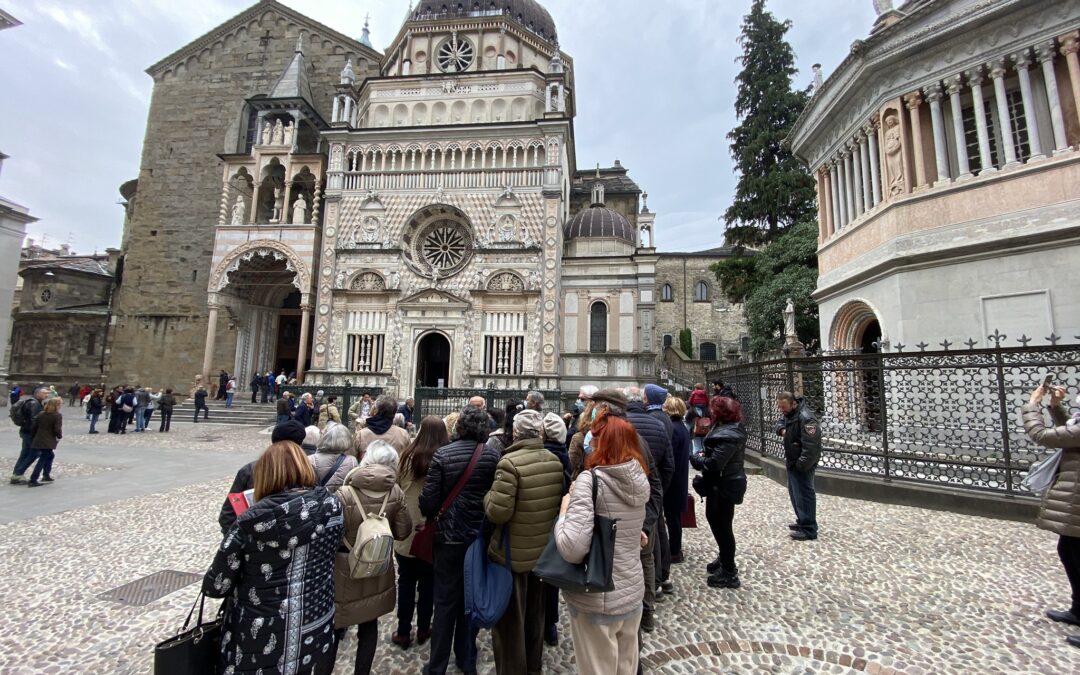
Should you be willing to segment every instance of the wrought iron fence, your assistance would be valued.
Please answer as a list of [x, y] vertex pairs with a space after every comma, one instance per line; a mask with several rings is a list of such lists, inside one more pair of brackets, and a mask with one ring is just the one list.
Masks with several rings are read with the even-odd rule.
[[362, 387], [352, 386], [347, 380], [345, 385], [285, 385], [283, 389], [295, 395], [297, 399], [305, 393], [310, 393], [314, 398], [318, 399], [318, 392], [322, 390], [324, 398], [332, 395], [337, 398], [337, 407], [344, 420], [346, 414], [352, 403], [366, 393], [374, 399], [384, 392], [383, 387]]
[[[428, 388], [418, 387], [414, 393], [414, 421], [428, 415], [445, 416], [453, 412], [460, 412], [472, 396], [484, 396], [488, 409], [502, 409], [511, 397], [523, 402], [529, 390], [446, 388]], [[563, 395], [561, 391], [539, 390], [545, 398], [543, 411], [561, 414], [564, 410]]]
[[823, 443], [821, 468], [883, 479], [1027, 496], [1020, 483], [1032, 464], [1050, 452], [1029, 440], [1023, 430], [1020, 408], [1047, 374], [1074, 396], [1080, 384], [1080, 345], [952, 350], [946, 341], [942, 351], [874, 354], [833, 354], [741, 364], [712, 371], [709, 380], [720, 379], [733, 388], [742, 404], [750, 451], [782, 459], [782, 441], [774, 430], [779, 415], [775, 408], [775, 395], [785, 390], [801, 394], [820, 419]]

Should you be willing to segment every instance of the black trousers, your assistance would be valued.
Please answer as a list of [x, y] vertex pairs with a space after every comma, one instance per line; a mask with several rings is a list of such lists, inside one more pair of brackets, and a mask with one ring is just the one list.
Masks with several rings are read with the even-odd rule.
[[657, 581], [661, 582], [665, 582], [669, 581], [671, 561], [671, 552], [666, 519], [667, 517], [665, 509], [660, 515], [657, 522], [657, 544], [654, 548], [654, 556], [655, 576]]
[[433, 566], [420, 559], [396, 555], [398, 570], [397, 616], [397, 634], [408, 638], [411, 632], [413, 616], [415, 610], [417, 631], [430, 631], [433, 609]]
[[[378, 642], [378, 619], [357, 625], [357, 634], [358, 640], [354, 671], [354, 675], [365, 675], [370, 674]], [[338, 648], [345, 635], [348, 628], [343, 628], [335, 631], [335, 642], [328, 657], [321, 664], [316, 666], [314, 672], [318, 675], [329, 675], [333, 673], [337, 658]]]
[[476, 670], [476, 632], [471, 630], [468, 619], [465, 614], [463, 567], [468, 546], [464, 544], [442, 544], [435, 542], [434, 549], [433, 574], [434, 612], [429, 662], [425, 674], [430, 675], [444, 675], [448, 667], [451, 649], [454, 653], [455, 662], [463, 666], [462, 670]]
[[735, 504], [731, 501], [715, 496], [709, 496], [706, 500], [706, 518], [719, 549], [719, 556], [722, 570], [727, 573], [735, 573], [737, 569], [735, 563], [736, 543], [733, 531], [733, 523]]
[[511, 673], [517, 675], [542, 675], [544, 613], [544, 583], [531, 572], [513, 574], [512, 594], [506, 611], [491, 631], [496, 673]]
[[559, 588], [545, 584], [544, 586], [545, 618], [544, 625], [545, 629], [557, 626], [559, 618]]
[[1080, 538], [1060, 535], [1057, 548], [1059, 557], [1063, 565], [1072, 590], [1072, 600], [1071, 611], [1076, 616], [1080, 616]]
[[168, 432], [170, 429], [172, 413], [172, 409], [166, 410], [161, 408], [160, 413], [161, 422], [160, 423], [159, 432]]
[[257, 387], [252, 389], [251, 398], [251, 403], [257, 403], [258, 388]]
[[[665, 504], [664, 518], [667, 526], [668, 534], [669, 551], [671, 555], [682, 554], [682, 512], [685, 508], [685, 497], [681, 497], [681, 508], [674, 508], [674, 503]], [[670, 558], [669, 556], [668, 569], [670, 571]]]

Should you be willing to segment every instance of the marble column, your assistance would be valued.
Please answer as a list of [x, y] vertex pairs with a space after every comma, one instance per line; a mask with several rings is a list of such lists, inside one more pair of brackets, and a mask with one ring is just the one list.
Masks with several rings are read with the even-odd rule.
[[1035, 159], [1043, 157], [1039, 132], [1037, 114], [1032, 93], [1029, 68], [1032, 63], [1030, 51], [1026, 48], [1010, 56], [1018, 75], [1025, 117], [1026, 130], [1030, 149], [1030, 159]]
[[950, 98], [950, 116], [952, 120], [958, 169], [958, 180], [972, 177], [967, 149], [967, 142], [963, 122], [963, 117], [960, 94], [964, 81], [959, 73], [946, 79], [946, 90]]
[[1065, 56], [1070, 76], [1070, 81], [1075, 110], [1080, 122], [1080, 58], [1077, 53], [1080, 49], [1080, 31], [1073, 32], [1059, 38], [1061, 54]]
[[967, 71], [966, 74], [972, 93], [979, 149], [980, 167], [979, 174], [994, 172], [996, 169], [993, 164], [982, 86], [984, 79], [982, 66], [978, 66]]
[[841, 212], [838, 168], [835, 160], [829, 161], [831, 200], [831, 213], [832, 217], [831, 221], [832, 233], [843, 227]]
[[926, 185], [926, 173], [924, 159], [920, 109], [922, 102], [922, 96], [920, 92], [914, 92], [904, 97], [905, 105], [909, 112], [910, 121], [912, 132], [912, 141], [913, 161], [915, 165], [915, 189], [921, 188]]
[[852, 222], [857, 217], [855, 209], [855, 193], [853, 185], [854, 181], [854, 176], [852, 156], [849, 148], [845, 145], [843, 158], [844, 166], [844, 179], [845, 201], [846, 213], [845, 224]]
[[1057, 84], [1056, 75], [1054, 66], [1055, 48], [1055, 42], [1051, 39], [1036, 46], [1036, 55], [1042, 67], [1052, 124], [1055, 147], [1055, 154], [1062, 152], [1069, 148]]
[[216, 294], [211, 293], [208, 299], [208, 308], [209, 310], [207, 332], [204, 350], [204, 357], [202, 365], [203, 384], [209, 387], [211, 369], [213, 364], [214, 348], [216, 337], [216, 332], [218, 317], [218, 307]]
[[1005, 167], [1017, 166], [1018, 162], [1014, 141], [1013, 128], [1007, 101], [1004, 77], [1006, 71], [1004, 58], [998, 58], [989, 63], [989, 73], [994, 85], [996, 107], [998, 112], [1001, 138], [1005, 157]]
[[833, 192], [832, 187], [832, 175], [827, 165], [822, 171], [824, 181], [823, 185], [825, 190], [823, 197], [825, 201], [826, 231], [826, 238], [830, 237], [835, 231], [834, 210], [834, 202], [832, 196]]
[[819, 227], [819, 242], [824, 242], [827, 238], [828, 227], [827, 222], [827, 215], [825, 195], [826, 187], [823, 170], [816, 173], [815, 185]]
[[876, 118], [864, 128], [864, 132], [867, 136], [869, 144], [869, 162], [871, 190], [871, 203], [874, 208], [881, 202], [880, 161], [878, 138], [878, 121]]
[[340, 121], [340, 102], [341, 98], [340, 95], [335, 95], [333, 99], [332, 114], [332, 122], [336, 123]]
[[308, 298], [304, 297], [301, 304], [302, 317], [299, 338], [298, 361], [296, 372], [297, 381], [303, 385], [306, 369], [306, 363], [308, 355], [308, 343], [312, 309]]
[[941, 104], [943, 93], [940, 83], [935, 83], [924, 88], [923, 92], [930, 104], [937, 175], [937, 180], [935, 184], [948, 182], [950, 178], [946, 138], [943, 115]]
[[852, 160], [852, 166], [853, 182], [852, 186], [854, 209], [854, 213], [856, 218], [861, 216], [865, 210], [865, 206], [863, 200], [863, 179], [861, 155], [861, 149], [859, 143], [856, 141], [850, 144], [850, 152]]
[[858, 137], [860, 145], [860, 155], [862, 163], [862, 171], [863, 197], [864, 211], [868, 211], [872, 209], [875, 203], [872, 196], [871, 163], [867, 130], [860, 130]]

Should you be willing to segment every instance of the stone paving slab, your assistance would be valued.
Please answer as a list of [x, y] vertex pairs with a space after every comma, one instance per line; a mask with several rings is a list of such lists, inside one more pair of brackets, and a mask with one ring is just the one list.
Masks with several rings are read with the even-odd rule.
[[[645, 638], [645, 663], [650, 673], [743, 672], [802, 673], [1080, 673], [1080, 651], [1064, 643], [1070, 629], [1042, 617], [1044, 609], [1068, 605], [1068, 585], [1055, 555], [1055, 538], [1029, 525], [823, 496], [818, 498], [822, 535], [815, 543], [790, 542], [785, 525], [791, 519], [786, 489], [763, 477], [751, 477], [746, 502], [737, 509], [736, 528], [743, 587], [737, 591], [706, 588], [704, 566], [716, 553], [706, 528], [687, 531], [684, 547], [689, 562], [673, 566], [677, 592], [658, 605], [658, 631]], [[143, 607], [127, 607], [96, 598], [101, 592], [163, 569], [203, 573], [220, 539], [215, 517], [230, 480], [220, 479], [0, 525], [0, 577], [8, 581], [0, 587], [0, 673], [149, 673], [153, 644], [177, 629], [198, 591], [194, 585]], [[428, 654], [427, 646], [404, 651], [388, 643], [393, 618], [383, 617], [374, 673], [418, 674]], [[545, 648], [545, 673], [576, 672], [565, 611], [559, 648]], [[481, 633], [480, 672], [493, 673], [489, 637]], [[338, 673], [351, 672], [354, 644], [351, 635], [339, 658]]]

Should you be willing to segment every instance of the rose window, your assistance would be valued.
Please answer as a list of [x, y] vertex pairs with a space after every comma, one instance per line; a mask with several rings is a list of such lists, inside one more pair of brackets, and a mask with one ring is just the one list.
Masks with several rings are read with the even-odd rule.
[[419, 275], [429, 278], [436, 274], [440, 280], [461, 272], [471, 259], [475, 245], [473, 232], [464, 213], [450, 205], [433, 205], [423, 209], [414, 215], [405, 226], [402, 244], [403, 257], [407, 265]]
[[466, 235], [453, 223], [444, 223], [430, 230], [422, 243], [422, 254], [424, 259], [431, 267], [442, 270], [455, 268], [461, 263], [466, 254]]
[[474, 48], [468, 40], [458, 38], [456, 34], [439, 47], [437, 54], [438, 65], [443, 72], [453, 73], [466, 71], [473, 62], [474, 54]]

